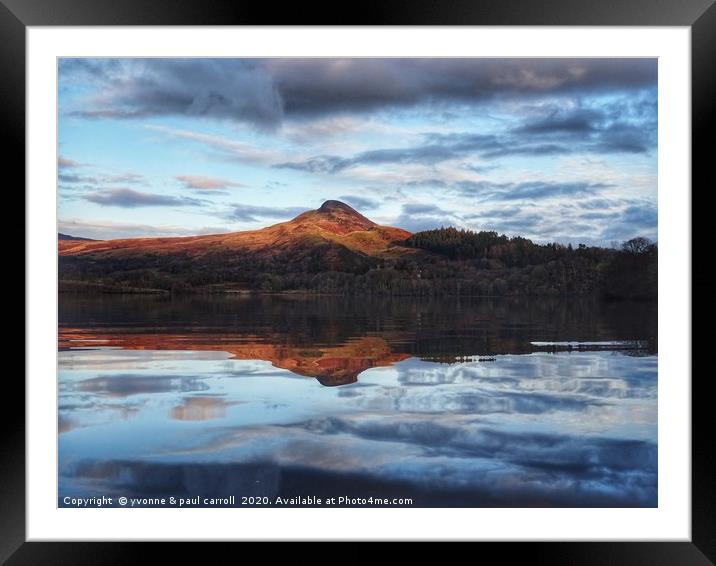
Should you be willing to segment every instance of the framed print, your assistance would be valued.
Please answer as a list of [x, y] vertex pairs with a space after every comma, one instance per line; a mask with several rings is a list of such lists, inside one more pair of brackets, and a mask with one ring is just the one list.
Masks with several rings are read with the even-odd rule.
[[12, 137], [7, 167], [26, 188], [26, 381], [23, 393], [25, 413], [5, 427], [2, 550], [9, 564], [135, 561], [139, 541], [490, 541], [516, 560], [528, 553], [556, 563], [710, 564], [716, 555], [708, 397], [691, 368], [692, 187], [706, 171], [706, 133], [712, 112], [715, 9], [709, 1], [670, 6], [625, 1], [617, 12], [588, 2], [469, 4], [386, 3], [342, 27], [309, 14], [272, 16], [222, 5], [209, 10], [195, 2], [145, 12], [139, 3], [7, 2], [2, 6], [5, 127]]

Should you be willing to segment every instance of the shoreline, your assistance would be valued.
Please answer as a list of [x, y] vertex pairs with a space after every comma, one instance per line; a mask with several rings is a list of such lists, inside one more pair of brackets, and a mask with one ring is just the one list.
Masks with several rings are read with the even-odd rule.
[[596, 294], [581, 294], [577, 293], [565, 294], [515, 294], [493, 295], [457, 294], [422, 294], [388, 293], [333, 293], [320, 291], [302, 290], [273, 291], [229, 289], [213, 290], [172, 291], [163, 289], [139, 288], [130, 288], [120, 289], [92, 286], [72, 288], [64, 288], [60, 285], [57, 291], [58, 295], [75, 295], [82, 294], [94, 296], [138, 296], [185, 297], [204, 297], [209, 296], [220, 297], [263, 297], [267, 296], [286, 297], [341, 297], [425, 299], [458, 299], [462, 298], [483, 299], [507, 299], [546, 298], [569, 299], [575, 298], [596, 300], [608, 302], [621, 302], [625, 301], [647, 303], [658, 303], [658, 297], [644, 297], [640, 298], [626, 297], [607, 297]]

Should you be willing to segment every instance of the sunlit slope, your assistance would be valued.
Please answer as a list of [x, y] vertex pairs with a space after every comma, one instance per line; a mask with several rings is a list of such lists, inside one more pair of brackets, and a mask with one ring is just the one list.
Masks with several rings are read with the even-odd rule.
[[127, 258], [137, 254], [172, 254], [179, 253], [198, 258], [206, 255], [233, 251], [252, 252], [265, 256], [294, 251], [299, 253], [315, 248], [324, 248], [327, 254], [333, 253], [337, 255], [346, 250], [360, 254], [371, 256], [389, 255], [392, 249], [410, 236], [410, 232], [398, 228], [379, 226], [344, 203], [337, 201], [326, 201], [319, 209], [303, 213], [292, 220], [257, 230], [211, 235], [165, 238], [141, 238], [95, 241], [59, 240], [59, 256], [93, 256], [98, 259]]

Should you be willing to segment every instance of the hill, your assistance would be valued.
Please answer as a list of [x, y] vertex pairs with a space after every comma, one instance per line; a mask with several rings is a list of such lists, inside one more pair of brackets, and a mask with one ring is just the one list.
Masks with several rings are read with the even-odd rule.
[[287, 252], [303, 255], [318, 247], [326, 254], [339, 257], [346, 251], [361, 255], [378, 257], [390, 253], [395, 244], [407, 239], [412, 233], [398, 228], [379, 226], [343, 202], [328, 200], [317, 210], [306, 212], [289, 221], [258, 230], [203, 236], [163, 238], [141, 238], [95, 241], [74, 239], [60, 241], [59, 250], [60, 257], [79, 256], [91, 257], [97, 260], [122, 259], [146, 253], [167, 255], [184, 254], [196, 259], [226, 252], [250, 252], [264, 258], [277, 256]]
[[66, 234], [60, 233], [58, 231], [58, 241], [94, 241], [88, 238], [78, 237]]
[[304, 212], [292, 220], [257, 230], [190, 237], [58, 241], [60, 291], [143, 292], [274, 292], [299, 291], [346, 294], [461, 295], [600, 294], [616, 298], [656, 298], [656, 245], [638, 238], [620, 250], [555, 244], [540, 245], [521, 237], [512, 238], [489, 231], [476, 232], [447, 227], [414, 234], [396, 227], [380, 226], [341, 201], [328, 200], [317, 210]]

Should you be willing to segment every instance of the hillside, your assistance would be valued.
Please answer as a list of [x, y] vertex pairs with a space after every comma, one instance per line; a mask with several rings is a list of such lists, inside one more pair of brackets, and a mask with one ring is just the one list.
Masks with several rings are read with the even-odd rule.
[[59, 247], [59, 256], [92, 256], [96, 258], [126, 258], [134, 254], [148, 252], [162, 254], [185, 253], [196, 258], [224, 251], [250, 251], [265, 257], [320, 246], [332, 248], [338, 246], [359, 254], [378, 256], [389, 252], [395, 244], [410, 237], [411, 233], [398, 228], [379, 226], [343, 202], [328, 200], [319, 209], [303, 213], [292, 220], [257, 230], [213, 235], [166, 238], [140, 238], [99, 241], [61, 240]]
[[378, 225], [343, 202], [329, 200], [316, 210], [304, 212], [291, 220], [258, 230], [189, 237], [58, 241], [60, 291], [139, 292], [276, 292], [297, 291], [348, 294], [438, 295], [484, 295], [599, 294], [615, 298], [656, 298], [656, 246], [643, 239], [634, 239], [621, 250], [554, 244], [540, 245], [521, 237], [512, 238], [489, 231], [475, 232], [446, 227], [413, 234], [399, 228]]

